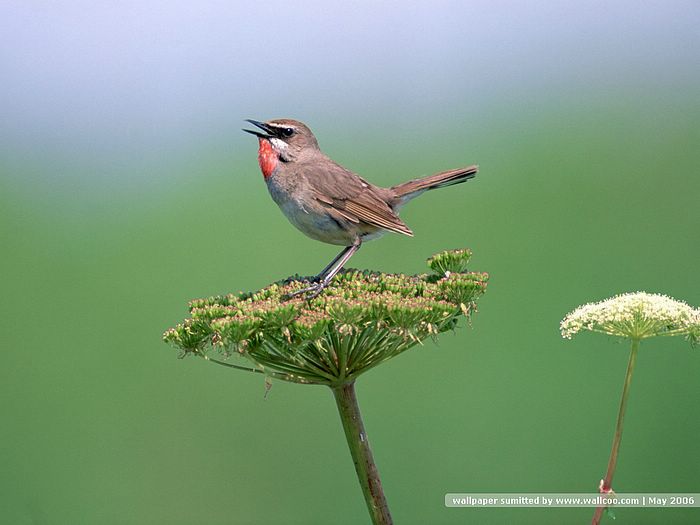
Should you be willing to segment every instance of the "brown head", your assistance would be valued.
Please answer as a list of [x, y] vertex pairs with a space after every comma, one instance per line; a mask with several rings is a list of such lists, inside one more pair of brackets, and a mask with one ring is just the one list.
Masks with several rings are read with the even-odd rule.
[[281, 162], [293, 162], [305, 153], [319, 151], [318, 142], [309, 128], [301, 122], [291, 119], [277, 119], [264, 122], [248, 119], [246, 120], [263, 131], [246, 129], [242, 130], [257, 136], [259, 140], [259, 151], [258, 158], [261, 170], [266, 179], [270, 176]]

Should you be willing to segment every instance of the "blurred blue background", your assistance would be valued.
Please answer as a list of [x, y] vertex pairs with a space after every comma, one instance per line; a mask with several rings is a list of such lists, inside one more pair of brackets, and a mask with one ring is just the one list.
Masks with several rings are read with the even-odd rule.
[[[257, 168], [255, 139], [241, 132], [244, 119], [297, 118], [310, 124], [326, 154], [375, 183], [386, 186], [444, 169], [479, 163], [482, 172], [469, 184], [423, 196], [401, 212], [416, 238], [389, 236], [368, 245], [353, 258], [352, 266], [405, 273], [424, 272], [424, 259], [443, 248], [470, 247], [475, 251], [472, 269], [491, 273], [491, 284], [471, 325], [416, 349], [359, 380], [357, 393], [396, 524], [505, 523], [586, 523], [592, 509], [445, 509], [445, 492], [594, 492], [606, 468], [628, 347], [594, 334], [564, 342], [558, 334], [558, 321], [577, 305], [627, 291], [661, 292], [700, 306], [697, 272], [700, 255], [700, 10], [696, 2], [207, 2], [5, 2], [0, 7], [0, 212], [2, 319], [0, 499], [4, 524], [367, 523], [367, 516], [331, 395], [325, 389], [276, 383], [266, 399], [262, 379], [193, 359], [182, 360], [160, 341], [161, 332], [183, 318], [189, 298], [257, 288], [293, 273], [315, 274], [338, 250], [309, 240], [289, 225], [270, 198]], [[614, 486], [618, 492], [700, 492], [699, 354], [675, 337], [642, 344]], [[620, 523], [698, 523], [696, 509], [620, 509]]]

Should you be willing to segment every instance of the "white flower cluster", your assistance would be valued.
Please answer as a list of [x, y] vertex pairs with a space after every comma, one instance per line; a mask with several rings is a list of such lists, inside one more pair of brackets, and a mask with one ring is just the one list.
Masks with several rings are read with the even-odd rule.
[[610, 335], [640, 339], [661, 335], [688, 334], [700, 325], [700, 311], [683, 302], [664, 295], [637, 292], [623, 294], [595, 303], [589, 303], [579, 307], [570, 313], [561, 321], [560, 328], [562, 337], [570, 339], [581, 330], [586, 330], [603, 333]]

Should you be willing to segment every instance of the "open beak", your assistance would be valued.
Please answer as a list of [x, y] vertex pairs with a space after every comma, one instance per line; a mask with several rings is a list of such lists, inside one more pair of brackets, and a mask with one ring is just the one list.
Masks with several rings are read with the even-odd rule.
[[260, 131], [247, 129], [243, 129], [243, 131], [250, 133], [260, 138], [270, 139], [276, 136], [274, 128], [271, 127], [262, 122], [250, 119], [245, 120], [250, 123], [264, 131], [266, 133], [261, 133]]

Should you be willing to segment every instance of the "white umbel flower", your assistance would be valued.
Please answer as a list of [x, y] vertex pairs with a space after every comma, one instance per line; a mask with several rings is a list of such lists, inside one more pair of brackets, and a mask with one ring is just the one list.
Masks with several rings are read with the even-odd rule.
[[622, 294], [596, 303], [590, 303], [580, 306], [570, 313], [561, 321], [560, 328], [562, 337], [569, 339], [582, 330], [587, 330], [615, 336], [626, 337], [639, 340], [655, 336], [689, 334], [696, 329], [700, 321], [700, 311], [683, 302], [661, 294], [651, 294], [644, 292], [635, 292]]

